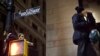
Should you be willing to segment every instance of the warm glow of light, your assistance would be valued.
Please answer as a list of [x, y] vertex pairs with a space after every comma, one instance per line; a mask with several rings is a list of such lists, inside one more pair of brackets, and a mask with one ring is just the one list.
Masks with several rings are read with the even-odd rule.
[[96, 11], [92, 13], [94, 14], [93, 15], [96, 21], [96, 22], [100, 22], [99, 15]]
[[14, 56], [19, 55], [23, 55], [24, 53], [24, 41], [19, 42], [21, 41], [14, 41], [16, 42], [12, 42], [10, 45], [10, 51], [9, 49], [10, 53], [9, 55]]
[[94, 10], [93, 9], [93, 8], [89, 9], [88, 8], [88, 12], [92, 12], [93, 16], [95, 19], [96, 23], [99, 22], [100, 22], [98, 11]]
[[18, 51], [19, 47], [18, 47], [17, 43], [12, 43], [11, 46], [11, 55], [16, 55]]

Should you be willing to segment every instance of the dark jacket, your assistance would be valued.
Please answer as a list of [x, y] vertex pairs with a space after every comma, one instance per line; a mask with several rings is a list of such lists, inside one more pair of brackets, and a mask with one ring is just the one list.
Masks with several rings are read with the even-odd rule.
[[92, 29], [96, 29], [96, 22], [91, 12], [88, 12], [87, 15], [87, 23], [90, 25], [88, 27], [91, 32]]
[[77, 44], [88, 36], [88, 32], [87, 23], [84, 18], [83, 15], [78, 14], [74, 14], [72, 18], [72, 21], [74, 30], [73, 39], [73, 43], [77, 45]]

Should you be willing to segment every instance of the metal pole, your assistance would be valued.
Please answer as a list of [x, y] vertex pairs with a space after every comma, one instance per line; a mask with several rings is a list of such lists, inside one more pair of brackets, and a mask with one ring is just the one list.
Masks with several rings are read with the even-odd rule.
[[[8, 37], [7, 36], [8, 33], [12, 33], [12, 27], [14, 16], [14, 9], [15, 11], [14, 4], [14, 0], [6, 0], [5, 3], [6, 1], [7, 9], [7, 13], [8, 11], [7, 15], [5, 27], [4, 32], [4, 37]], [[5, 42], [10, 38], [7, 38], [6, 40], [5, 38], [4, 47], [6, 46], [7, 48], [3, 51], [5, 51], [4, 54], [4, 56], [6, 56], [7, 55], [8, 56], [8, 50], [8, 46], [5, 45], [9, 43], [10, 42]]]
[[6, 0], [7, 8], [8, 13], [7, 14], [6, 23], [5, 28], [5, 32], [11, 32], [11, 28], [10, 30], [11, 26], [12, 22], [13, 22], [14, 16], [14, 0]]

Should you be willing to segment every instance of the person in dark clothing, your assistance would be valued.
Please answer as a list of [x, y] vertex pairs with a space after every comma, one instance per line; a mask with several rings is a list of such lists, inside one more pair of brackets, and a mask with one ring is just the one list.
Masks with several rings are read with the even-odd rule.
[[90, 25], [89, 24], [90, 30], [89, 36], [90, 40], [90, 41], [97, 55], [98, 56], [100, 56], [100, 33], [96, 27], [96, 23], [94, 18], [91, 12], [88, 12], [87, 15], [88, 20], [86, 21], [88, 21]]
[[10, 41], [18, 39], [16, 38], [17, 36], [15, 34], [11, 33], [9, 33], [4, 41], [5, 43], [4, 52], [4, 56], [8, 56], [9, 49], [9, 45]]
[[93, 16], [92, 12], [87, 12], [87, 21], [89, 25], [87, 26], [91, 29], [89, 29], [91, 32], [92, 29], [96, 29], [96, 22]]
[[88, 27], [91, 21], [92, 20], [88, 19], [90, 21], [88, 22], [85, 20], [83, 12], [85, 10], [81, 7], [77, 7], [75, 8], [77, 12], [77, 13], [72, 16], [72, 21], [74, 30], [73, 37], [73, 43], [77, 45], [78, 45], [78, 47], [77, 56], [96, 56], [96, 54], [93, 48], [92, 47], [92, 46], [89, 40], [89, 28]]

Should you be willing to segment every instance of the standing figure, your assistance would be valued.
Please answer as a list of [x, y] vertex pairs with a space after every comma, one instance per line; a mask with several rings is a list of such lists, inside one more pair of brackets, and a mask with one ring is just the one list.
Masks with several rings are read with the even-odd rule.
[[97, 55], [98, 56], [100, 56], [100, 34], [98, 30], [96, 29], [92, 29], [89, 35], [90, 40], [93, 47]]
[[27, 56], [28, 56], [28, 48], [29, 44], [31, 46], [33, 46], [33, 43], [26, 40], [24, 34], [20, 33], [18, 35], [18, 39], [20, 40], [24, 40], [24, 55]]
[[2, 56], [8, 56], [9, 49], [9, 45], [10, 41], [15, 40], [17, 39], [15, 34], [11, 33], [8, 33], [6, 39], [4, 41], [4, 55]]
[[94, 49], [97, 55], [98, 56], [100, 56], [100, 34], [97, 28], [96, 27], [96, 23], [94, 18], [91, 12], [88, 12], [87, 15], [87, 19], [89, 20], [87, 20], [90, 25], [89, 24], [90, 30], [89, 36], [90, 40], [90, 41], [92, 45], [92, 46]]
[[96, 54], [92, 47], [91, 43], [90, 45], [89, 36], [89, 27], [88, 29], [89, 24], [88, 23], [86, 19], [85, 21], [85, 18], [83, 17], [85, 17], [83, 13], [84, 12], [84, 8], [80, 7], [76, 7], [75, 9], [77, 12], [77, 13], [73, 15], [72, 20], [74, 30], [73, 39], [73, 43], [77, 45], [78, 45], [78, 47], [77, 56], [96, 56]]

